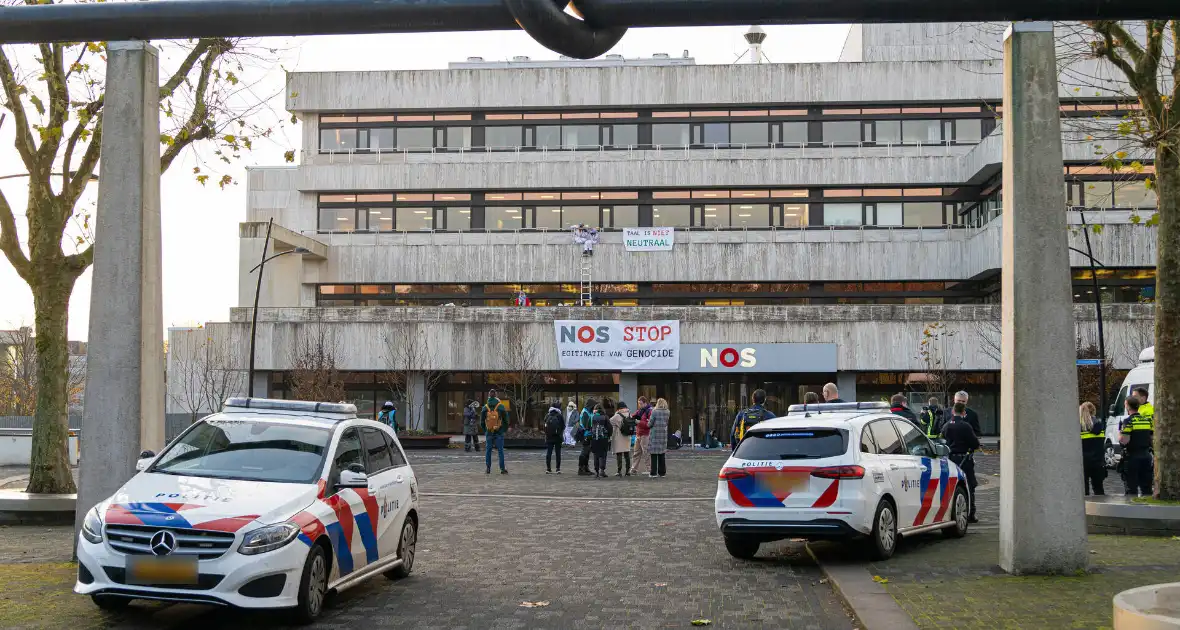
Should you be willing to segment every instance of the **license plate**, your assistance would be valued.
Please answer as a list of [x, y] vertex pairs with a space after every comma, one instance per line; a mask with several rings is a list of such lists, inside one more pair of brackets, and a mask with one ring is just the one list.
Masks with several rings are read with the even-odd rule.
[[760, 472], [758, 475], [759, 482], [768, 488], [779, 493], [794, 493], [804, 491], [808, 489], [810, 485], [810, 472]]
[[189, 585], [196, 584], [198, 580], [198, 565], [196, 557], [129, 557], [126, 565], [128, 582], [132, 584], [145, 585], [157, 585], [161, 584], [176, 585]]

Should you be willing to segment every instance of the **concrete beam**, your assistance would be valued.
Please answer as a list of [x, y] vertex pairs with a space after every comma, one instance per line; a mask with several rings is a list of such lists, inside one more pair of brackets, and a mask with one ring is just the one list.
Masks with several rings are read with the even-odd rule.
[[101, 153], [104, 157], [99, 189], [91, 300], [86, 392], [84, 405], [85, 455], [82, 460], [76, 526], [95, 504], [112, 494], [134, 474], [134, 465], [141, 449], [160, 450], [164, 445], [164, 373], [161, 260], [158, 51], [144, 42], [110, 42], [108, 53]]
[[[272, 226], [271, 237], [271, 250], [275, 253], [301, 248], [307, 249], [309, 253], [301, 254], [306, 258], [314, 260], [327, 260], [329, 246], [323, 242], [276, 224]], [[265, 239], [266, 235], [267, 221], [242, 222], [239, 227], [239, 239]]]
[[1075, 420], [1077, 381], [1073, 332], [1071, 284], [1064, 215], [1058, 210], [1064, 206], [1060, 120], [1054, 33], [1052, 23], [1013, 23], [1004, 40], [1004, 216], [1002, 242], [1002, 280], [1001, 441], [1000, 566], [1014, 574], [1070, 574], [1087, 566], [1086, 532], [1081, 487], [1081, 455]]

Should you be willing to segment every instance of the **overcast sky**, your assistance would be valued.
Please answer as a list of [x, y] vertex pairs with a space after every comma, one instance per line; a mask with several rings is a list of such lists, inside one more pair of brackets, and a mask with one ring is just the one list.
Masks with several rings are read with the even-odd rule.
[[[164, 327], [193, 325], [210, 321], [226, 321], [230, 307], [237, 306], [238, 224], [245, 219], [245, 167], [253, 165], [281, 165], [284, 150], [299, 148], [300, 131], [290, 125], [275, 136], [274, 142], [261, 142], [237, 164], [221, 169], [242, 183], [222, 190], [213, 184], [203, 187], [194, 181], [191, 170], [199, 161], [193, 154], [175, 163], [162, 179]], [[282, 70], [306, 71], [446, 68], [446, 63], [477, 55], [489, 60], [501, 60], [524, 54], [538, 60], [557, 57], [521, 32], [491, 32], [487, 33], [338, 36], [276, 40], [273, 44], [283, 49], [281, 65], [274, 66], [259, 87], [261, 93], [276, 94], [270, 119], [282, 118]], [[660, 52], [676, 57], [687, 49], [699, 64], [731, 64], [745, 50], [744, 27], [701, 28], [632, 29], [611, 52], [631, 57], [647, 57]], [[848, 30], [848, 25], [770, 26], [763, 51], [772, 63], [836, 61]], [[0, 328], [33, 324], [32, 293], [0, 255]], [[90, 271], [78, 281], [70, 306], [70, 339], [86, 340], [90, 295]], [[12, 144], [12, 125], [0, 126], [0, 176], [25, 172]], [[0, 184], [14, 210], [24, 242], [25, 182], [9, 178]], [[93, 203], [97, 188], [91, 185], [86, 203]]]

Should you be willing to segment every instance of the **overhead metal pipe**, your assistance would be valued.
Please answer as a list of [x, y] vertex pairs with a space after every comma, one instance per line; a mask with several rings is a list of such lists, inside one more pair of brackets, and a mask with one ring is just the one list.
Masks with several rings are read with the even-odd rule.
[[[0, 42], [101, 41], [211, 37], [277, 36], [445, 31], [478, 31], [515, 29], [522, 25], [541, 41], [561, 41], [564, 37], [537, 31], [569, 28], [558, 20], [544, 20], [554, 5], [564, 7], [567, 0], [168, 0], [164, 1], [0, 6]], [[594, 44], [582, 46], [578, 56], [586, 56], [614, 36], [603, 32], [631, 27], [868, 22], [909, 22], [1139, 19], [1163, 17], [1176, 13], [1174, 0], [989, 0], [985, 2], [949, 2], [945, 0], [576, 0], [576, 7], [593, 32], [573, 36]]]

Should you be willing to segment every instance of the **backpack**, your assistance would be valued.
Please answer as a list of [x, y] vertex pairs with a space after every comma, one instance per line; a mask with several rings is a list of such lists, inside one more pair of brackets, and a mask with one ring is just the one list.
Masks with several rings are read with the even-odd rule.
[[748, 428], [753, 426], [765, 419], [765, 411], [761, 408], [752, 407], [743, 411], [740, 418], [736, 437], [738, 441], [742, 440]]
[[502, 427], [502, 420], [498, 411], [498, 406], [494, 409], [485, 404], [486, 415], [484, 422], [487, 432], [496, 432]]
[[564, 430], [564, 422], [559, 414], [550, 413], [546, 421], [546, 433], [549, 438], [561, 438]]
[[624, 417], [620, 425], [620, 434], [627, 436], [631, 436], [635, 434], [637, 424], [637, 420], [633, 417]]
[[593, 422], [591, 432], [591, 439], [595, 441], [604, 440], [610, 440], [612, 432], [612, 427], [609, 422], [605, 417], [601, 417], [601, 419], [595, 419]]

